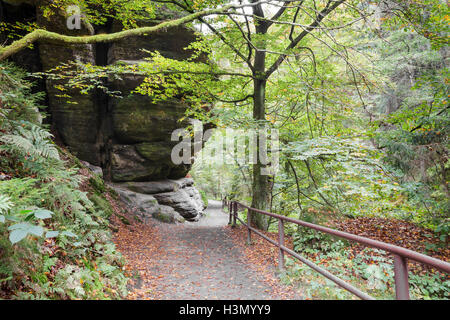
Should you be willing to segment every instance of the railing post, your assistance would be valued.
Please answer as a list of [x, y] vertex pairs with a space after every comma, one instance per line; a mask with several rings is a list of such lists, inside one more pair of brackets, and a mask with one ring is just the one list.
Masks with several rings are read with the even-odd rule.
[[232, 226], [233, 228], [236, 227], [236, 223], [237, 209], [237, 202], [233, 202], [233, 221]]
[[232, 202], [230, 201], [229, 200], [228, 204], [229, 220], [228, 225], [231, 225], [232, 223]]
[[394, 276], [395, 282], [396, 300], [410, 300], [409, 291], [408, 274], [407, 259], [403, 257], [398, 255], [394, 255]]
[[247, 227], [248, 231], [247, 236], [247, 244], [250, 245], [251, 245], [251, 232], [250, 228], [251, 226], [251, 213], [250, 209], [247, 209]]
[[278, 245], [279, 243], [279, 269], [282, 271], [286, 270], [285, 269], [285, 261], [284, 252], [281, 247], [282, 245], [283, 247], [285, 243], [284, 238], [284, 222], [282, 219], [278, 219], [278, 226], [279, 240]]

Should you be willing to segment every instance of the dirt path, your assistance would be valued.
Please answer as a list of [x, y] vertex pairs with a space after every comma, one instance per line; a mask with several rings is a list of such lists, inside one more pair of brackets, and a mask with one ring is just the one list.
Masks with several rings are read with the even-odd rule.
[[217, 201], [211, 201], [205, 216], [199, 222], [187, 223], [177, 225], [160, 223], [152, 220], [146, 225], [139, 224], [120, 229], [116, 238], [117, 245], [128, 261], [127, 269], [136, 277], [131, 285], [129, 298], [144, 299], [166, 299], [170, 300], [187, 299], [230, 299], [234, 300], [243, 299], [281, 299], [285, 296], [279, 294], [283, 289], [275, 288], [273, 282], [266, 281], [264, 276], [252, 271], [246, 263], [241, 249], [237, 247], [230, 236], [230, 228], [227, 224], [228, 216], [221, 211], [221, 204]]

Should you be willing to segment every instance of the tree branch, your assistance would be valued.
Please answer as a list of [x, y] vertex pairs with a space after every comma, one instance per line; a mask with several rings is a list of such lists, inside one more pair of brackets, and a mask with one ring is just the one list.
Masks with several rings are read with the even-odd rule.
[[[287, 51], [296, 47], [300, 41], [319, 25], [323, 19], [340, 5], [347, 0], [339, 0], [330, 5], [328, 5], [322, 10], [320, 12], [317, 18], [295, 38], [291, 41], [290, 45], [286, 48], [286, 52]], [[266, 72], [266, 78], [268, 78], [272, 73], [278, 69], [278, 68], [284, 61], [288, 55], [284, 54], [278, 57], [278, 58], [273, 64]]]
[[86, 44], [110, 42], [124, 39], [133, 36], [142, 36], [162, 30], [191, 22], [204, 16], [221, 13], [225, 12], [231, 8], [235, 8], [235, 5], [228, 5], [221, 8], [209, 10], [205, 10], [194, 13], [181, 18], [163, 22], [157, 25], [127, 30], [109, 34], [103, 34], [88, 36], [69, 36], [41, 29], [37, 29], [26, 35], [22, 38], [5, 47], [0, 47], [0, 61], [5, 59], [26, 48], [30, 45], [37, 41], [43, 41], [70, 44]]

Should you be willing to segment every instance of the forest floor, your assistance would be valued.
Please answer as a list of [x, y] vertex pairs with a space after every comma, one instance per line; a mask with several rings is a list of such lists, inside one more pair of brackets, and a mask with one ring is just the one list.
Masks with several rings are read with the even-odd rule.
[[278, 279], [276, 266], [269, 261], [259, 260], [252, 264], [245, 243], [240, 241], [240, 228], [233, 229], [227, 225], [228, 217], [221, 209], [221, 203], [217, 201], [210, 201], [210, 205], [205, 211], [205, 216], [198, 222], [187, 222], [183, 224], [167, 224], [151, 219], [145, 223], [139, 223], [129, 218], [130, 225], [116, 222], [117, 230], [114, 242], [127, 260], [126, 268], [130, 278], [128, 299], [176, 300], [187, 299], [226, 299], [233, 300], [302, 299], [301, 293], [288, 286], [281, 285]]

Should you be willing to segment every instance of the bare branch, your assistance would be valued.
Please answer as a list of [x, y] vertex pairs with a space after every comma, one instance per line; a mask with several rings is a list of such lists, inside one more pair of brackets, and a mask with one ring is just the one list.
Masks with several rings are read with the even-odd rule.
[[[315, 21], [313, 22], [298, 35], [290, 44], [286, 49], [286, 51], [295, 48], [302, 39], [309, 34], [310, 34], [313, 29], [318, 26], [325, 17], [334, 10], [346, 0], [339, 0], [330, 5], [331, 0], [327, 5], [318, 15]], [[288, 55], [284, 54], [279, 56], [279, 57], [274, 63], [267, 71], [265, 75], [267, 79], [283, 62]]]

